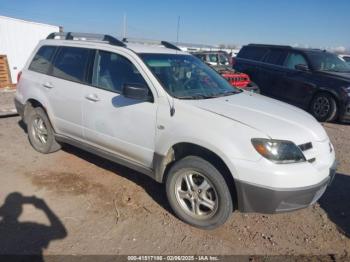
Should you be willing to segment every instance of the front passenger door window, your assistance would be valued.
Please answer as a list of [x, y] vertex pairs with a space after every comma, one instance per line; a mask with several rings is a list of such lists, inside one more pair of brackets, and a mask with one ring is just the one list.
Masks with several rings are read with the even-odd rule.
[[295, 69], [295, 66], [298, 65], [303, 65], [308, 66], [308, 64], [306, 60], [302, 54], [298, 53], [290, 53], [288, 56], [288, 57], [285, 62], [285, 66], [290, 69]]
[[146, 86], [147, 85], [140, 73], [134, 65], [127, 59], [115, 53], [104, 51], [97, 51], [95, 58], [94, 68], [93, 72], [92, 81], [92, 85], [105, 90], [114, 92], [118, 93], [122, 93], [122, 90], [125, 84], [130, 84], [141, 85]]

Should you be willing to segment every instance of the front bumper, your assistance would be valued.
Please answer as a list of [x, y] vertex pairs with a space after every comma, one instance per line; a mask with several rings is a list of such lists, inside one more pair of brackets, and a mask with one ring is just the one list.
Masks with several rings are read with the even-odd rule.
[[307, 187], [287, 189], [279, 189], [263, 187], [240, 181], [236, 181], [236, 186], [238, 197], [238, 207], [241, 212], [275, 213], [286, 212], [295, 210], [307, 207], [315, 203], [323, 194], [332, 181], [336, 173], [336, 163], [335, 161], [330, 169], [329, 176], [317, 184]]

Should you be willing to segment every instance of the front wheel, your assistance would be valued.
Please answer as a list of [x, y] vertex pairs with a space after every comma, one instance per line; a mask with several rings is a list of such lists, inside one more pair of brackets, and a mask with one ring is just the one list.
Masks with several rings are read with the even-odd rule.
[[335, 100], [333, 96], [327, 93], [321, 93], [316, 95], [313, 99], [311, 103], [310, 108], [312, 114], [318, 121], [323, 122], [328, 122], [333, 121], [336, 119], [337, 115], [337, 105]]
[[207, 229], [212, 229], [224, 224], [231, 214], [233, 209], [232, 199], [229, 188], [220, 172], [210, 163], [200, 157], [192, 156], [188, 156], [175, 163], [169, 171], [166, 182], [166, 190], [168, 199], [171, 206], [176, 215], [185, 222], [197, 227]]

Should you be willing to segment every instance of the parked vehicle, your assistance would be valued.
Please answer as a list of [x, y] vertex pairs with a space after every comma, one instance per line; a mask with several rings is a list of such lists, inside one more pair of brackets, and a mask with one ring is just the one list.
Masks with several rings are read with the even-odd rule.
[[300, 107], [310, 112], [314, 117], [320, 121], [332, 121], [338, 119], [342, 121], [350, 121], [350, 66], [334, 54], [322, 50], [312, 49], [295, 48], [288, 46], [265, 45], [251, 44], [242, 48], [236, 59], [234, 66], [236, 70], [249, 74], [252, 80], [257, 83], [262, 94], [281, 100]]
[[340, 55], [338, 56], [346, 62], [346, 63], [350, 65], [350, 55]]
[[15, 101], [16, 107], [27, 127], [29, 140], [34, 149], [44, 154], [58, 151], [63, 143], [68, 143], [120, 164], [130, 167], [164, 184], [170, 205], [178, 217], [189, 224], [206, 229], [214, 228], [224, 223], [236, 207], [243, 212], [256, 212], [271, 213], [288, 211], [306, 207], [316, 202], [323, 194], [335, 173], [335, 156], [334, 149], [323, 127], [309, 114], [290, 105], [250, 92], [246, 92], [233, 87], [224, 79], [200, 60], [167, 42], [161, 42], [162, 46], [141, 45], [123, 42], [110, 36], [72, 33], [52, 33], [47, 39], [40, 42], [19, 76]]
[[235, 71], [232, 67], [232, 58], [226, 52], [220, 51], [205, 51], [201, 52], [197, 52], [191, 53], [195, 56], [199, 58], [204, 62], [209, 65], [221, 75], [226, 79], [227, 79], [232, 86], [240, 88], [245, 90], [254, 92], [259, 93], [259, 89], [257, 85], [253, 82], [252, 82], [247, 74], [242, 73]]

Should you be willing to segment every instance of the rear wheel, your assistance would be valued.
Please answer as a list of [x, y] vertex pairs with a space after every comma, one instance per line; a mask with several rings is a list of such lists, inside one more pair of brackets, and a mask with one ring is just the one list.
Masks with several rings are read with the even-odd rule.
[[45, 154], [54, 152], [60, 149], [61, 147], [55, 139], [53, 129], [49, 120], [44, 110], [40, 107], [36, 107], [31, 109], [27, 117], [26, 122], [28, 126], [28, 134], [29, 140], [34, 149], [37, 151]]
[[310, 108], [312, 114], [317, 120], [322, 122], [333, 121], [336, 119], [337, 115], [337, 105], [335, 100], [333, 96], [327, 93], [318, 93], [313, 99], [311, 103]]
[[167, 197], [172, 208], [178, 217], [184, 221], [194, 226], [206, 229], [211, 229], [222, 225], [229, 217], [233, 209], [232, 198], [224, 178], [215, 167], [204, 159], [194, 156], [189, 156], [180, 160], [170, 169], [167, 177], [166, 186]]

